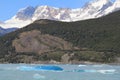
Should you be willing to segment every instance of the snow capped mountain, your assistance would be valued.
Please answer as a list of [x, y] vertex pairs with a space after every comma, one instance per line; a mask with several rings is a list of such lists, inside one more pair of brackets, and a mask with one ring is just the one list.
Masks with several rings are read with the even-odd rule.
[[80, 10], [82, 11], [78, 13], [77, 16], [72, 19], [73, 21], [76, 20], [74, 21], [78, 20], [82, 20], [87, 19], [95, 18], [105, 15], [103, 14], [99, 14], [101, 13], [107, 8], [112, 5], [112, 2], [109, 0], [95, 0], [93, 1], [92, 1], [88, 3], [84, 4], [86, 5]]
[[31, 6], [28, 6], [28, 7], [21, 9], [20, 9], [14, 18], [18, 18], [20, 20], [27, 20], [31, 19], [33, 14], [34, 14], [35, 8]]
[[4, 27], [5, 28], [17, 27], [20, 28], [29, 24], [32, 22], [32, 18], [31, 20], [33, 13], [34, 15], [35, 8], [34, 7], [28, 6], [28, 7], [20, 9], [17, 14], [10, 19], [4, 22], [4, 24], [1, 24], [0, 22], [0, 26]]
[[108, 7], [105, 11], [106, 14], [107, 12], [107, 14], [115, 11], [120, 10], [120, 0], [116, 0], [112, 5], [113, 6]]
[[116, 0], [114, 3], [109, 0], [93, 0], [87, 3], [81, 8], [74, 9], [64, 8], [58, 8], [47, 6], [41, 6], [33, 7], [29, 6], [25, 8], [19, 10], [17, 14], [10, 19], [4, 22], [4, 24], [2, 23], [0, 23], [0, 26], [5, 27], [3, 28], [16, 27], [20, 28], [29, 24], [36, 20], [41, 19], [60, 20], [58, 21], [68, 21], [66, 22], [75, 21], [89, 19], [96, 18], [106, 15], [117, 10], [120, 10], [120, 0]]
[[68, 19], [66, 18], [70, 18], [69, 13], [70, 13], [70, 9], [65, 8], [67, 9], [58, 8], [47, 6], [41, 6], [37, 7], [33, 15], [33, 16], [32, 20], [35, 21], [33, 20], [44, 19], [58, 20], [62, 21]]
[[113, 5], [114, 8], [116, 8], [116, 10], [119, 10], [120, 6], [120, 0], [116, 0]]

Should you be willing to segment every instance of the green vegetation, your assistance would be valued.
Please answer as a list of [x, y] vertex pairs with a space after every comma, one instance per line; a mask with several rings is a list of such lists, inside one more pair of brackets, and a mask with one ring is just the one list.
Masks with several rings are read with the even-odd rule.
[[[20, 35], [20, 33], [27, 31], [36, 30], [40, 30], [42, 34], [49, 34], [53, 36], [59, 37], [67, 41], [72, 43], [73, 45], [79, 47], [82, 51], [85, 47], [86, 49], [86, 51], [82, 52], [75, 52], [75, 56], [70, 59], [77, 59], [80, 61], [84, 61], [103, 62], [111, 62], [115, 61], [114, 57], [115, 58], [120, 56], [120, 11], [108, 15], [101, 18], [88, 20], [73, 22], [63, 22], [47, 20], [39, 20], [23, 28], [11, 33], [5, 35], [0, 38], [0, 58], [6, 58], [5, 54], [6, 55], [15, 54], [17, 53], [12, 45], [12, 41]], [[51, 55], [49, 54], [47, 55], [43, 55], [36, 59], [40, 60], [49, 60], [52, 58], [57, 61], [60, 61], [61, 55], [61, 53], [54, 53], [56, 54], [51, 53]], [[43, 25], [40, 21], [45, 22]], [[47, 57], [47, 59], [45, 58]], [[78, 53], [80, 54], [77, 54]], [[48, 56], [49, 55], [49, 58]]]

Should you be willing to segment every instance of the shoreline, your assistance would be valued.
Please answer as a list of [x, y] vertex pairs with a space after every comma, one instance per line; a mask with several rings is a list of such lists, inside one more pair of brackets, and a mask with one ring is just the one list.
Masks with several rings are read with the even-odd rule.
[[37, 64], [35, 65], [40, 64], [47, 65], [45, 64], [50, 65], [120, 65], [120, 63], [104, 63], [94, 62], [90, 62], [86, 61], [77, 63], [72, 63], [68, 62], [70, 63], [58, 62], [45, 62], [41, 61], [43, 62], [40, 61], [40, 62], [26, 63], [7, 63], [9, 62], [0, 63], [1, 64]]

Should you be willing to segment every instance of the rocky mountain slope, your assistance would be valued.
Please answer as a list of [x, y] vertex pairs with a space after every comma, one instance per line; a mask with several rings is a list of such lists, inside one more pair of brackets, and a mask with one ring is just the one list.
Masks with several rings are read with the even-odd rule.
[[94, 62], [109, 63], [113, 62], [120, 63], [119, 59], [120, 57], [120, 35], [119, 37], [120, 31], [120, 11], [118, 11], [103, 17], [95, 19], [81, 21], [71, 22], [64, 22], [48, 20], [43, 20], [45, 19], [38, 20], [29, 25], [14, 32], [8, 34], [0, 38], [0, 62], [19, 63], [68, 63], [78, 63], [86, 61]]
[[74, 9], [64, 8], [58, 8], [47, 6], [39, 6], [35, 7], [29, 6], [25, 8], [19, 10], [15, 16], [14, 16], [10, 19], [4, 22], [4, 24], [2, 23], [0, 23], [0, 27], [1, 26], [5, 28], [14, 27], [18, 27], [20, 28], [33, 22], [36, 20], [42, 19], [46, 19], [55, 20], [68, 22], [75, 21], [84, 20], [89, 19], [96, 18], [106, 15], [115, 11], [120, 10], [120, 1], [118, 0], [115, 1], [114, 3], [109, 0], [91, 0], [91, 1], [87, 3], [81, 8]]

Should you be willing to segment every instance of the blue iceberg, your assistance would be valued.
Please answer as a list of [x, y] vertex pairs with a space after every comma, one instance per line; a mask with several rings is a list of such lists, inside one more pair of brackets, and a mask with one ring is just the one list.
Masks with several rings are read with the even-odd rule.
[[40, 70], [51, 70], [60, 71], [64, 70], [60, 67], [56, 66], [36, 66], [35, 69]]
[[60, 67], [58, 66], [31, 66], [33, 67], [29, 66], [21, 66], [17, 69], [24, 71], [44, 71], [42, 70], [47, 71], [62, 71], [64, 70]]

